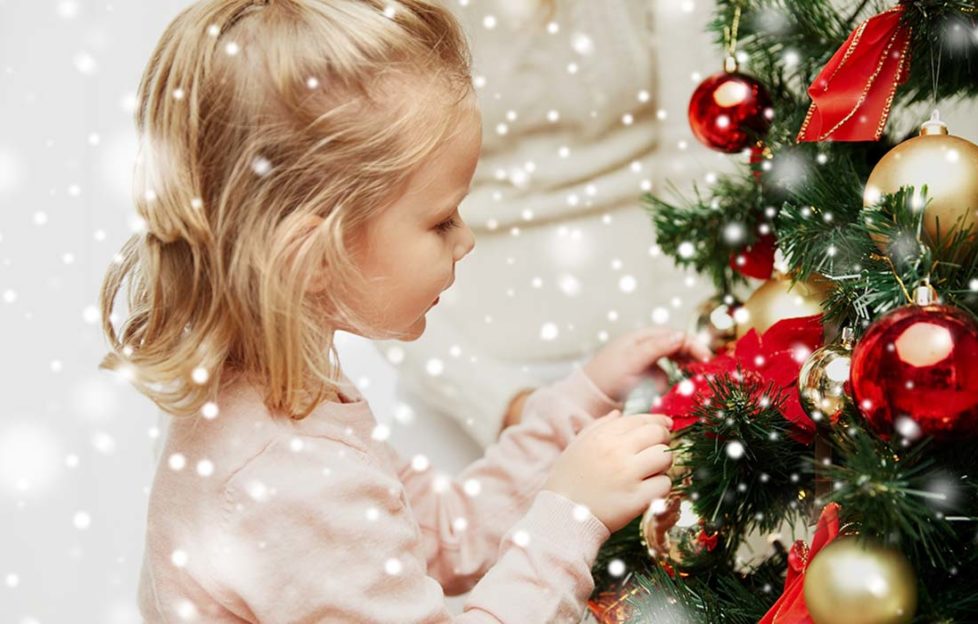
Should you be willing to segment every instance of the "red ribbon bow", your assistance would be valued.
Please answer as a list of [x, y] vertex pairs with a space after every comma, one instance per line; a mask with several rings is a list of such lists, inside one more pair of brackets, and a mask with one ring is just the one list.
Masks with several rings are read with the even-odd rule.
[[742, 373], [745, 381], [756, 381], [764, 385], [773, 384], [777, 389], [785, 391], [781, 413], [793, 424], [792, 437], [805, 444], [812, 443], [816, 426], [801, 408], [797, 387], [800, 368], [810, 353], [821, 346], [823, 338], [821, 315], [785, 319], [777, 322], [761, 336], [753, 329], [736, 342], [733, 353], [722, 353], [708, 362], [691, 364], [686, 368], [691, 377], [674, 387], [656, 402], [654, 411], [673, 417], [673, 429], [678, 431], [694, 423], [697, 419], [692, 414], [694, 408], [711, 399], [709, 380], [718, 375]]
[[878, 140], [884, 129], [897, 86], [906, 80], [909, 66], [907, 62], [911, 28], [902, 22], [904, 7], [898, 6], [861, 23], [830, 60], [807, 90], [813, 101], [797, 138], [798, 142], [813, 141], [861, 141]]
[[757, 624], [813, 624], [806, 605], [804, 595], [805, 572], [809, 564], [819, 551], [836, 538], [839, 532], [839, 504], [830, 502], [822, 510], [810, 548], [800, 539], [791, 546], [788, 557], [788, 569], [783, 594], [779, 599]]

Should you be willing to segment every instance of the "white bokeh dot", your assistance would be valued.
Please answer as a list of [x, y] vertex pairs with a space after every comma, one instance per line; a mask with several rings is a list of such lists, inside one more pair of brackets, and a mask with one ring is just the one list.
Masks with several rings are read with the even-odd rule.
[[579, 522], [585, 522], [591, 515], [591, 513], [587, 506], [577, 504], [573, 509], [573, 518]]
[[84, 511], [77, 511], [73, 517], [73, 523], [75, 527], [79, 530], [85, 530], [89, 528], [91, 524], [91, 518], [90, 514]]
[[422, 472], [428, 469], [430, 465], [430, 461], [426, 456], [422, 454], [418, 454], [413, 457], [411, 463], [412, 469], [418, 472]]
[[427, 361], [426, 366], [426, 370], [429, 375], [434, 376], [439, 376], [443, 373], [444, 369], [444, 364], [442, 360], [436, 358], [432, 358]]
[[187, 563], [189, 558], [185, 550], [177, 549], [172, 552], [171, 557], [171, 561], [173, 565], [179, 568], [183, 568]]
[[201, 409], [201, 413], [205, 419], [212, 420], [218, 416], [219, 410], [217, 404], [213, 402], [206, 402]]
[[373, 428], [371, 436], [373, 440], [379, 441], [383, 441], [387, 440], [390, 436], [391, 431], [389, 426], [383, 423], [379, 423]]
[[209, 377], [209, 374], [206, 368], [202, 367], [196, 367], [192, 373], [192, 378], [194, 382], [198, 384], [202, 384], [206, 383]]
[[463, 487], [466, 494], [471, 497], [477, 496], [481, 491], [481, 483], [478, 479], [470, 478], [464, 482]]
[[186, 459], [184, 455], [180, 453], [172, 453], [168, 459], [168, 464], [171, 469], [175, 471], [179, 471], [183, 469], [186, 465]]
[[619, 288], [622, 292], [626, 293], [630, 293], [634, 292], [637, 286], [637, 281], [635, 277], [631, 275], [623, 275], [619, 280]]
[[741, 459], [745, 453], [745, 447], [740, 441], [734, 440], [727, 443], [726, 450], [728, 457], [735, 460]]
[[559, 334], [559, 328], [554, 322], [547, 322], [542, 325], [540, 331], [540, 338], [545, 341], [551, 341], [557, 338]]
[[385, 569], [386, 573], [393, 576], [399, 574], [402, 570], [402, 565], [401, 561], [395, 558], [389, 558], [385, 563]]
[[214, 468], [213, 462], [207, 459], [203, 459], [197, 462], [196, 470], [198, 474], [203, 477], [211, 476], [213, 474]]

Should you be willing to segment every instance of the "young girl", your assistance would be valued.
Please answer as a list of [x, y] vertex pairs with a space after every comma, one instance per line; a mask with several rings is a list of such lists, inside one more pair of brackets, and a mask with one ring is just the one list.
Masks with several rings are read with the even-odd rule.
[[[171, 417], [150, 497], [139, 605], [146, 622], [574, 622], [592, 588], [590, 569], [600, 544], [670, 489], [669, 418], [650, 415], [621, 416], [619, 400], [660, 356], [704, 353], [668, 330], [646, 330], [620, 338], [567, 378], [537, 391], [525, 403], [523, 419], [455, 480], [437, 475], [423, 455], [404, 461], [388, 445], [367, 404], [338, 368], [332, 333], [342, 329], [372, 338], [416, 339], [424, 331], [425, 314], [454, 279], [454, 265], [473, 248], [473, 236], [456, 211], [477, 166], [481, 132], [463, 36], [450, 14], [427, 0], [205, 0], [188, 7], [167, 28], [142, 79], [136, 121], [143, 141], [136, 175], [136, 202], [146, 230], [128, 241], [102, 287], [103, 326], [113, 349], [101, 366], [121, 372]], [[129, 311], [118, 330], [113, 326], [113, 302], [127, 278]], [[452, 620], [442, 595], [471, 590], [464, 612]]]

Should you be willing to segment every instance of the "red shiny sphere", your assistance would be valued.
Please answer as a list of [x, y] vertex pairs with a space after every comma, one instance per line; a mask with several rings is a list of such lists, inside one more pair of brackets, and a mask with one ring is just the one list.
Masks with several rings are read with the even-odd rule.
[[[854, 402], [873, 430], [887, 440], [895, 430], [911, 438], [917, 433], [943, 439], [962, 436], [973, 437], [978, 433], [978, 325], [962, 310], [949, 306], [935, 304], [922, 306], [909, 305], [890, 313], [873, 324], [855, 347], [852, 358], [850, 378]], [[907, 416], [912, 422], [897, 420]]]
[[690, 101], [688, 113], [691, 129], [698, 140], [709, 147], [728, 153], [740, 152], [764, 136], [770, 127], [773, 117], [772, 100], [763, 85], [753, 78], [742, 73], [725, 71], [710, 76], [697, 87]]

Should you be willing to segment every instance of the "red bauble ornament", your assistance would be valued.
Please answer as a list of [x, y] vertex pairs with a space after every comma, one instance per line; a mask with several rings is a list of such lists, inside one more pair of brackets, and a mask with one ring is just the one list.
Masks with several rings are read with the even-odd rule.
[[731, 254], [729, 264], [733, 269], [746, 276], [766, 280], [771, 278], [774, 269], [776, 240], [772, 234], [764, 234], [755, 243], [746, 246], [742, 249]]
[[689, 105], [688, 115], [692, 131], [699, 141], [711, 148], [728, 153], [740, 152], [764, 136], [770, 127], [773, 116], [772, 101], [764, 86], [754, 78], [736, 71], [736, 65], [729, 57], [725, 71], [713, 75], [704, 80], [694, 92]]
[[978, 430], [978, 326], [970, 316], [955, 307], [934, 303], [931, 288], [926, 286], [915, 291], [916, 304], [899, 308], [875, 322], [857, 344], [853, 352], [850, 379], [855, 403], [871, 427], [882, 437], [888, 439], [895, 430], [911, 439], [923, 434], [940, 439], [955, 437], [974, 437]]

